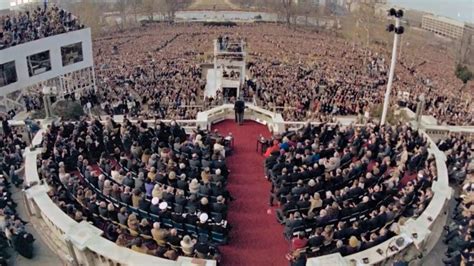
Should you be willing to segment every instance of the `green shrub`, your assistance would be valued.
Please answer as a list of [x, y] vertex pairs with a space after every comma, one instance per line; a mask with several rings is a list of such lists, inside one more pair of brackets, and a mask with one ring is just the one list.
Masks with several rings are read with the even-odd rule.
[[81, 116], [85, 115], [84, 114], [84, 111], [81, 105], [77, 102], [73, 102], [64, 100], [62, 100], [55, 102], [52, 106], [52, 111], [53, 115], [57, 116], [62, 118], [62, 120], [79, 120]]
[[455, 73], [458, 78], [463, 81], [464, 85], [465, 84], [470, 80], [474, 78], [474, 76], [473, 74], [467, 67], [460, 64], [458, 64], [456, 68]]

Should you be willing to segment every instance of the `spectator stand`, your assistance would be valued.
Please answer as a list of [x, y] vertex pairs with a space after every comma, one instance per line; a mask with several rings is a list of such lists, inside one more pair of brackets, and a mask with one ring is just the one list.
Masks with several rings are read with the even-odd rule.
[[[413, 254], [427, 254], [440, 236], [446, 217], [443, 213], [444, 206], [451, 196], [451, 191], [448, 187], [448, 178], [445, 162], [446, 158], [424, 131], [423, 133], [430, 143], [429, 153], [434, 155], [436, 162], [438, 176], [432, 187], [435, 196], [422, 214], [416, 219], [410, 218], [400, 229], [401, 234], [379, 245], [358, 253], [345, 257], [335, 254], [308, 259], [308, 265], [325, 265], [339, 261], [339, 265], [350, 265], [351, 261], [355, 261], [362, 266], [367, 257], [369, 264], [376, 264], [404, 256], [408, 253]], [[41, 218], [46, 228], [53, 232], [55, 237], [63, 243], [67, 240], [62, 236], [68, 235], [68, 244], [57, 246], [68, 254], [74, 254], [65, 256], [68, 261], [73, 261], [76, 253], [81, 254], [85, 253], [89, 254], [88, 259], [100, 258], [104, 261], [126, 263], [132, 260], [145, 261], [151, 261], [150, 257], [125, 249], [116, 247], [114, 243], [100, 237], [100, 233], [85, 223], [78, 224], [56, 207], [46, 193], [48, 189], [45, 184], [40, 184], [36, 167], [36, 158], [41, 151], [27, 148], [25, 152], [26, 163], [25, 167], [26, 177], [26, 182], [39, 184], [28, 189], [25, 195], [28, 203], [28, 208], [31, 213]], [[267, 125], [272, 132], [281, 132], [287, 128], [303, 126], [304, 122], [285, 122], [279, 115], [249, 104], [247, 112], [247, 118]], [[230, 103], [200, 113], [197, 120], [177, 121], [188, 125], [190, 131], [195, 127], [207, 128], [212, 124], [226, 119], [233, 118], [233, 107]], [[42, 138], [42, 129], [32, 139], [32, 145], [40, 145]], [[404, 238], [403, 245], [397, 247], [396, 252], [390, 249], [400, 236]], [[110, 252], [114, 248], [120, 249], [120, 252]], [[386, 250], [382, 255], [377, 250]], [[152, 259], [162, 262], [158, 257]], [[78, 249], [75, 245], [79, 245], [83, 249]], [[208, 265], [213, 265], [211, 261], [207, 261]], [[81, 256], [78, 260], [85, 259]], [[187, 257], [180, 260], [188, 260]]]
[[[386, 265], [399, 259], [404, 258], [412, 259], [417, 257], [421, 254], [426, 256], [434, 247], [441, 235], [448, 216], [444, 212], [452, 194], [452, 190], [449, 186], [448, 174], [446, 166], [446, 157], [443, 152], [438, 149], [436, 145], [426, 133], [425, 131], [421, 133], [428, 138], [429, 144], [428, 152], [435, 157], [437, 172], [437, 180], [433, 181], [432, 190], [434, 195], [429, 204], [421, 215], [415, 219], [411, 218], [400, 227], [400, 234], [378, 245], [360, 252], [344, 257], [339, 253], [332, 254], [308, 259], [307, 264], [312, 266], [321, 265]], [[398, 239], [403, 238], [403, 242]]]
[[[187, 258], [180, 258], [176, 261], [168, 260], [139, 253], [126, 248], [117, 246], [116, 244], [102, 237], [103, 231], [84, 221], [80, 223], [76, 222], [59, 208], [48, 195], [49, 187], [40, 181], [37, 169], [37, 156], [43, 153], [41, 149], [32, 150], [28, 147], [25, 151], [25, 182], [32, 185], [25, 191], [25, 198], [28, 212], [37, 219], [36, 224], [41, 223], [40, 227], [45, 230], [40, 232], [48, 244], [52, 245], [65, 262], [74, 265], [183, 265], [187, 265], [191, 261]], [[41, 145], [44, 130], [40, 130], [36, 135], [32, 142], [33, 147]], [[199, 263], [209, 266], [216, 265], [216, 262], [211, 260], [199, 260]]]

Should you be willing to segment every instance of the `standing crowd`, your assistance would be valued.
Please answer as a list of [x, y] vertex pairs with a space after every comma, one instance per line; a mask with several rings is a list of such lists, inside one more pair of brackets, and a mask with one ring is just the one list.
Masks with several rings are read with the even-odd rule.
[[0, 117], [1, 128], [0, 135], [0, 265], [7, 265], [7, 261], [12, 255], [7, 247], [10, 247], [29, 259], [33, 256], [32, 250], [30, 245], [34, 240], [32, 236], [27, 231], [25, 227], [25, 223], [19, 216], [16, 209], [18, 203], [12, 199], [12, 186], [20, 188], [23, 182], [20, 173], [23, 167], [23, 156], [22, 152], [27, 145], [23, 134], [16, 128], [10, 126], [8, 122], [8, 118]]
[[50, 7], [38, 7], [30, 11], [19, 12], [15, 14], [0, 16], [1, 29], [0, 36], [0, 50], [13, 46], [51, 36], [81, 29], [84, 27], [73, 14], [54, 5]]
[[[93, 41], [97, 89], [69, 95], [69, 99], [80, 100], [82, 105], [92, 104], [108, 115], [122, 114], [162, 119], [194, 119], [199, 112], [224, 102], [224, 95], [220, 90], [215, 97], [205, 98], [206, 74], [200, 64], [212, 61], [213, 40], [223, 36], [230, 39], [242, 39], [246, 43], [248, 74], [242, 91], [244, 97], [254, 99], [258, 105], [273, 111], [281, 112], [286, 120], [298, 121], [317, 118], [321, 115], [352, 115], [366, 117], [374, 115], [382, 102], [387, 80], [389, 53], [381, 47], [365, 48], [340, 38], [322, 32], [316, 33], [303, 29], [296, 31], [280, 25], [270, 24], [247, 24], [230, 27], [206, 25], [198, 23], [175, 24], [156, 23], [133, 29], [108, 34]], [[421, 93], [426, 96], [425, 114], [434, 116], [440, 124], [472, 125], [474, 120], [472, 100], [473, 83], [463, 85], [447, 67], [454, 64], [448, 56], [429, 47], [422, 50], [410, 51], [400, 62], [396, 72], [393, 89], [392, 105], [406, 106], [414, 111]], [[39, 17], [46, 16], [39, 28], [49, 30], [44, 35], [50, 35], [76, 29], [81, 27], [75, 18], [67, 12], [54, 7], [45, 11], [40, 8], [29, 13], [4, 18], [4, 43], [14, 28], [26, 29], [26, 33], [14, 36], [33, 35], [29, 29]], [[27, 102], [41, 104], [41, 99], [30, 96]]]

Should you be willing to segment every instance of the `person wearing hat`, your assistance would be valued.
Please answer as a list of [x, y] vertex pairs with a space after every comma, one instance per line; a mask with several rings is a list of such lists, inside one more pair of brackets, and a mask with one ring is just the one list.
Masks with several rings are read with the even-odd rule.
[[207, 213], [203, 212], [202, 211], [199, 215], [199, 222], [197, 224], [198, 227], [206, 229], [207, 227], [208, 229], [208, 223], [209, 217]]
[[165, 229], [161, 228], [160, 223], [156, 222], [154, 224], [153, 222], [153, 227], [150, 232], [153, 238], [158, 245], [163, 247], [166, 246], [167, 240], [166, 240], [169, 234], [169, 231]]
[[158, 214], [157, 215], [160, 213], [160, 209], [158, 205], [159, 205], [159, 198], [155, 197], [153, 199], [152, 197], [150, 208], [150, 212], [154, 214]]
[[191, 194], [195, 194], [198, 193], [200, 186], [199, 181], [195, 178], [193, 179], [192, 179], [189, 185], [189, 191]]
[[171, 218], [171, 214], [168, 210], [168, 203], [165, 201], [164, 201], [159, 204], [160, 213], [158, 214], [160, 217], [161, 218], [167, 218], [167, 219]]

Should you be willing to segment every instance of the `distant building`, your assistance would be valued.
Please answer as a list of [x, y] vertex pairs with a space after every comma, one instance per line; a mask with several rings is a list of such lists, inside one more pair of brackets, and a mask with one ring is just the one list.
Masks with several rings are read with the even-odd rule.
[[455, 39], [461, 39], [463, 36], [465, 29], [466, 31], [465, 23], [444, 17], [432, 15], [424, 15], [422, 18], [422, 29], [424, 29], [435, 33], [444, 36]]

